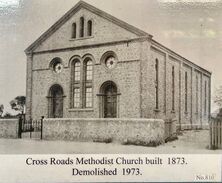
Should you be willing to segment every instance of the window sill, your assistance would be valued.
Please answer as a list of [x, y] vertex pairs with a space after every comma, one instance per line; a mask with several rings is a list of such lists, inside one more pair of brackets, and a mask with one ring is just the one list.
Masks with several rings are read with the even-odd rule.
[[188, 115], [188, 112], [184, 112], [185, 115]]
[[172, 110], [171, 113], [176, 113], [175, 110]]
[[68, 109], [69, 112], [92, 112], [95, 110], [92, 108], [76, 108], [72, 109]]
[[154, 112], [160, 112], [160, 110], [158, 109], [154, 109]]
[[82, 40], [94, 38], [94, 36], [85, 36], [87, 37], [83, 37], [73, 38], [69, 39], [69, 41], [73, 41]]

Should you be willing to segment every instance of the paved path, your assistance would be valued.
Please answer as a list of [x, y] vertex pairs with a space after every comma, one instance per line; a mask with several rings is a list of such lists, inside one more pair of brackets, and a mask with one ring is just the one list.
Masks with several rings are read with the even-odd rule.
[[124, 145], [113, 143], [106, 144], [104, 143], [82, 142], [62, 141], [50, 141], [30, 139], [0, 139], [0, 154], [57, 154], [88, 153], [105, 153], [109, 154], [122, 153], [151, 153], [149, 154], [158, 153], [186, 153], [184, 154], [193, 153], [222, 153], [222, 150], [207, 150], [209, 135], [209, 133], [206, 129], [201, 131], [187, 131], [183, 132], [183, 135], [179, 136], [179, 140], [173, 141], [157, 147], [148, 147], [129, 145]]

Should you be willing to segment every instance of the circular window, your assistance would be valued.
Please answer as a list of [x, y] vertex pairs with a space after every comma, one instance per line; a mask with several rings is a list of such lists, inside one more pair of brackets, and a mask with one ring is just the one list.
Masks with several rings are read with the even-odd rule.
[[115, 57], [114, 56], [110, 56], [106, 58], [105, 63], [106, 67], [110, 69], [114, 68], [117, 62], [116, 61]]
[[115, 68], [115, 67], [117, 64], [117, 57], [115, 53], [111, 51], [108, 52], [107, 52], [102, 56], [101, 60], [103, 64], [104, 64], [106, 68], [111, 69]]
[[50, 64], [50, 68], [56, 73], [61, 73], [63, 69], [63, 65], [60, 58], [54, 58], [51, 62]]
[[63, 68], [63, 65], [60, 63], [56, 63], [53, 70], [57, 73], [61, 73]]

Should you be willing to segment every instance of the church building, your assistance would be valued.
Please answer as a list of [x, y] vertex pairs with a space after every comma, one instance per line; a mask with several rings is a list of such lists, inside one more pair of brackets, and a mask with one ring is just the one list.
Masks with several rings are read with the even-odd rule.
[[27, 65], [26, 114], [27, 118], [38, 119], [42, 116], [49, 118], [141, 118], [176, 119], [178, 126], [201, 126], [208, 123], [210, 114], [211, 86], [211, 73], [205, 69], [199, 66], [154, 40], [152, 35], [124, 22], [101, 10], [85, 2], [80, 1], [25, 50], [27, 57]]

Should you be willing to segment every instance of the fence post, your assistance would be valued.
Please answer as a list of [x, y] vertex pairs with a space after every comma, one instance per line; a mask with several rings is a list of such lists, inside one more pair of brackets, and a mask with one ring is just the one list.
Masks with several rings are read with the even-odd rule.
[[19, 115], [18, 128], [18, 138], [19, 138], [23, 137], [21, 136], [22, 132], [22, 117], [23, 116]]
[[32, 137], [32, 121], [33, 123], [32, 117], [29, 124], [29, 126], [28, 124], [30, 131], [30, 140]]
[[43, 124], [44, 116], [42, 116], [41, 119], [41, 139], [42, 141], [43, 133]]
[[212, 149], [212, 124], [213, 122], [211, 118], [210, 124], [210, 128], [209, 133], [210, 131], [210, 145], [209, 149]]

